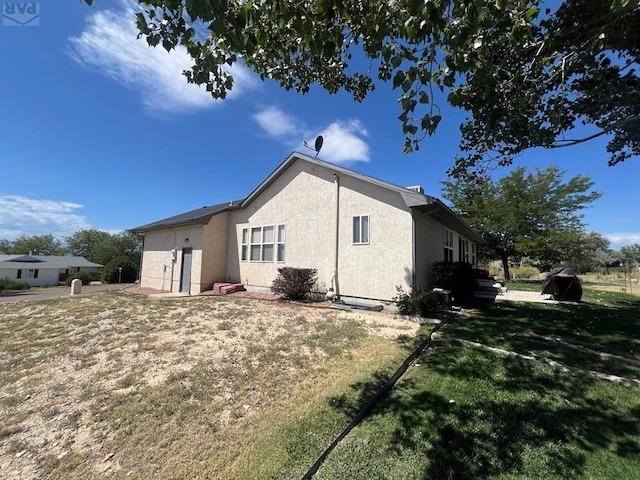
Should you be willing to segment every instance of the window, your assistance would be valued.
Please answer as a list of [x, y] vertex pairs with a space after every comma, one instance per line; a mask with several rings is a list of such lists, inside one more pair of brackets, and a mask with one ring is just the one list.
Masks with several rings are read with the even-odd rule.
[[277, 261], [284, 262], [284, 251], [285, 246], [284, 225], [277, 225], [277, 243], [275, 226], [252, 227], [249, 234], [248, 229], [243, 229], [241, 249], [241, 259], [246, 261], [247, 251], [247, 235], [249, 238], [248, 250], [250, 262], [274, 262], [274, 250], [277, 249]]
[[369, 244], [369, 215], [363, 215], [361, 216], [353, 216], [353, 244]]
[[285, 225], [278, 225], [277, 238], [277, 262], [284, 262], [285, 258]]
[[459, 239], [459, 261], [462, 262], [470, 263], [469, 258], [469, 241], [461, 237]]
[[453, 232], [445, 228], [443, 237], [444, 255], [444, 262], [449, 263], [453, 263]]
[[241, 244], [241, 261], [247, 261], [247, 251], [248, 247], [247, 243], [248, 237], [248, 229], [243, 227], [242, 231]]
[[22, 278], [22, 271], [23, 270], [19, 269], [17, 271], [17, 277], [15, 278], [20, 279]]
[[475, 243], [472, 243], [471, 246], [471, 265], [473, 265], [473, 266], [477, 265], [477, 247]]
[[37, 279], [38, 277], [38, 269], [29, 269], [27, 274], [27, 278], [32, 278]]

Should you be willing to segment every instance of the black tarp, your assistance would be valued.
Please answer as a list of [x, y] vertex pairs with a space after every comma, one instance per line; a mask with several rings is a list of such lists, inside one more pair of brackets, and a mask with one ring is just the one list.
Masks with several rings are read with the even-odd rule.
[[542, 294], [551, 294], [555, 300], [560, 300], [580, 302], [582, 295], [582, 288], [578, 278], [571, 268], [561, 267], [552, 270], [547, 276], [542, 285]]

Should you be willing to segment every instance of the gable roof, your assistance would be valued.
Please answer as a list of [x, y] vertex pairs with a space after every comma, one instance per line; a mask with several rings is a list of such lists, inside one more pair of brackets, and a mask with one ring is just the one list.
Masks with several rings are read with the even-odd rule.
[[102, 267], [103, 265], [91, 262], [83, 257], [77, 256], [56, 256], [34, 255], [0, 255], [0, 268], [14, 268], [19, 269], [26, 268], [49, 269], [60, 269], [74, 267]]
[[413, 207], [432, 204], [436, 199], [434, 197], [369, 176], [353, 170], [317, 159], [300, 153], [294, 152], [283, 162], [252, 192], [245, 198], [241, 205], [243, 208], [247, 206], [267, 188], [291, 166], [297, 161], [301, 160], [333, 171], [340, 174], [349, 176], [399, 193], [404, 201], [407, 207]]
[[333, 171], [342, 175], [346, 175], [400, 194], [406, 206], [417, 210], [418, 214], [429, 216], [451, 229], [463, 234], [465, 238], [475, 243], [485, 243], [484, 239], [459, 216], [438, 198], [387, 182], [344, 167], [329, 163], [300, 153], [294, 152], [252, 192], [241, 203], [242, 209], [253, 201], [292, 165], [297, 161], [304, 161]]
[[239, 208], [243, 200], [238, 200], [210, 206], [205, 206], [201, 208], [167, 218], [131, 229], [135, 233], [144, 233], [144, 232], [168, 228], [199, 224], [203, 225], [207, 224], [214, 215]]
[[298, 161], [304, 161], [329, 170], [341, 175], [346, 175], [363, 181], [399, 193], [407, 208], [415, 209], [418, 214], [430, 216], [449, 228], [463, 234], [467, 239], [475, 243], [484, 243], [484, 239], [463, 220], [460, 216], [456, 214], [440, 200], [435, 197], [387, 182], [344, 167], [323, 161], [294, 151], [262, 182], [244, 199], [194, 210], [155, 222], [131, 229], [132, 232], [137, 233], [189, 225], [206, 225], [213, 216], [226, 211], [245, 208], [250, 204], [272, 184], [291, 166]]

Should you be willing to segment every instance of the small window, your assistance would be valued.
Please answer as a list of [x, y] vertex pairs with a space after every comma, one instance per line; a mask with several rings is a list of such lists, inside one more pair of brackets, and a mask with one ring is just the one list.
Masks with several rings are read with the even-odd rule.
[[19, 269], [17, 271], [17, 277], [15, 278], [20, 279], [22, 278], [22, 271], [23, 270]]
[[444, 263], [453, 263], [453, 232], [445, 228], [443, 237], [444, 255]]
[[353, 216], [353, 244], [369, 244], [369, 215], [363, 215], [361, 216]]
[[471, 264], [472, 266], [476, 266], [477, 264], [477, 247], [475, 243], [472, 243], [471, 246]]
[[242, 231], [241, 244], [241, 261], [247, 261], [248, 239], [248, 229], [243, 227]]
[[32, 278], [37, 279], [38, 277], [38, 269], [29, 269], [27, 273], [27, 278]]
[[285, 262], [285, 225], [278, 225], [277, 240], [277, 262]]

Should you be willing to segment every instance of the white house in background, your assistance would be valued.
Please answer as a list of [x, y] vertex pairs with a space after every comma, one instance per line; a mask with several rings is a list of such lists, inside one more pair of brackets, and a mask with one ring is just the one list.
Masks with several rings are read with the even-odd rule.
[[102, 265], [88, 261], [84, 257], [72, 256], [17, 255], [0, 255], [0, 278], [8, 278], [12, 280], [19, 280], [27, 282], [31, 286], [42, 286], [44, 285], [55, 286], [69, 275], [82, 271], [89, 273], [95, 273]]
[[396, 285], [408, 290], [412, 284], [430, 289], [432, 265], [435, 261], [464, 261], [476, 265], [476, 245], [483, 242], [482, 238], [437, 198], [424, 194], [421, 187], [401, 187], [298, 153], [293, 153], [245, 199], [202, 208], [135, 228], [133, 232], [144, 235], [141, 286], [162, 290], [195, 294], [211, 288], [214, 282], [243, 283], [249, 291], [268, 290], [280, 266], [316, 268], [320, 282], [342, 297], [389, 300], [396, 296]]

